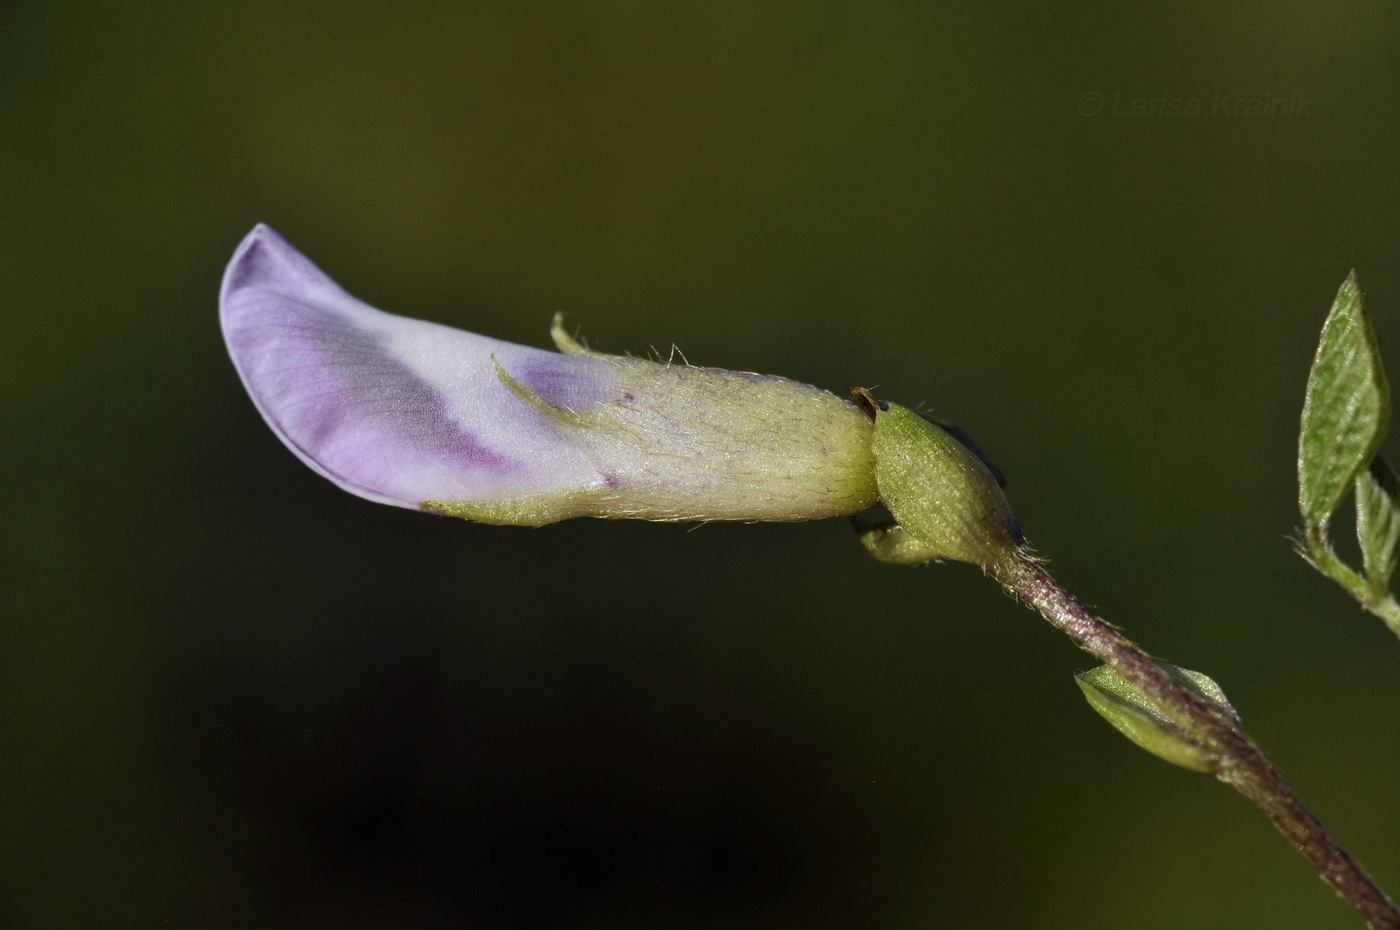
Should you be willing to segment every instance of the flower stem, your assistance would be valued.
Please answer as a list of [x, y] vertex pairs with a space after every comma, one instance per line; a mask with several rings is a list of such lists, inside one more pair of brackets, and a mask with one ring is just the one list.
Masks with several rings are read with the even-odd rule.
[[1139, 646], [1061, 587], [1041, 565], [1023, 553], [989, 568], [989, 573], [1010, 593], [1027, 603], [1085, 650], [1157, 700], [1158, 705], [1188, 731], [1205, 741], [1219, 758], [1220, 769], [1216, 776], [1257, 805], [1286, 839], [1300, 851], [1341, 898], [1358, 910], [1374, 930], [1400, 930], [1400, 911], [1358, 862], [1351, 858], [1300, 799], [1239, 723], [1223, 710], [1211, 707], [1179, 684]]
[[1304, 538], [1299, 544], [1298, 550], [1305, 560], [1325, 576], [1333, 580], [1345, 590], [1367, 611], [1383, 620], [1392, 632], [1400, 637], [1400, 605], [1389, 592], [1388, 586], [1378, 589], [1338, 558], [1327, 540], [1325, 528], [1315, 528], [1305, 534]]

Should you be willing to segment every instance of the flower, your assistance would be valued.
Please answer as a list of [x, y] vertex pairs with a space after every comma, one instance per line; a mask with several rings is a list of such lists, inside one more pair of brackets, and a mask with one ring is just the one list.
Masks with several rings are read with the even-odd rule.
[[782, 378], [607, 355], [589, 350], [567, 336], [557, 316], [552, 332], [558, 354], [378, 311], [348, 294], [271, 228], [259, 224], [239, 245], [225, 273], [220, 299], [222, 328], [230, 355], [252, 400], [275, 433], [306, 464], [347, 491], [377, 502], [448, 514], [488, 523], [539, 525], [578, 516], [676, 521], [792, 521], [853, 514], [872, 505], [877, 497], [871, 450], [872, 420], [854, 405], [821, 389]]

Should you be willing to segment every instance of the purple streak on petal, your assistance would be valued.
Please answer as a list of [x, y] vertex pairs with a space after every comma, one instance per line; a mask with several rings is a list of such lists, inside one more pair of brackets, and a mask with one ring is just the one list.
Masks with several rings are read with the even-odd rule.
[[511, 377], [537, 394], [553, 406], [572, 411], [582, 411], [608, 399], [611, 393], [606, 386], [579, 369], [575, 357], [559, 355], [545, 354], [538, 357], [515, 361], [508, 370]]
[[320, 364], [343, 375], [344, 397], [324, 394], [309, 399], [303, 427], [311, 432], [312, 445], [321, 446], [349, 418], [370, 415], [386, 429], [413, 441], [422, 451], [445, 458], [461, 468], [491, 468], [505, 471], [515, 464], [483, 447], [480, 442], [445, 414], [446, 405], [440, 393], [385, 350], [383, 337], [356, 328], [348, 321], [324, 312], [315, 320], [316, 308], [307, 308], [307, 333], [321, 357]]
[[310, 467], [352, 492], [377, 501], [415, 508], [425, 500], [491, 501], [520, 496], [565, 492], [595, 485], [602, 479], [581, 452], [544, 417], [501, 385], [490, 362], [493, 356], [518, 380], [557, 406], [583, 410], [607, 397], [614, 379], [611, 367], [595, 359], [561, 356], [377, 311], [349, 295], [271, 229], [260, 225], [245, 239], [229, 265], [221, 298], [223, 327], [231, 355], [254, 402], [281, 439]]
[[276, 432], [309, 465], [348, 490], [378, 500], [416, 507], [416, 494], [405, 493], [403, 479], [411, 473], [403, 457], [439, 459], [454, 473], [485, 469], [505, 472], [515, 464], [488, 450], [443, 415], [444, 402], [435, 390], [385, 351], [382, 338], [329, 311], [271, 292], [256, 296], [256, 320], [244, 320], [254, 325], [229, 326], [228, 343], [255, 403]]

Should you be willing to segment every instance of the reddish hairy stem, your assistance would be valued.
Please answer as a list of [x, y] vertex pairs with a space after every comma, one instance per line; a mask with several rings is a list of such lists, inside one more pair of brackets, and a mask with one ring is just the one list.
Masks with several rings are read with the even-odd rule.
[[1374, 930], [1400, 930], [1400, 912], [1367, 872], [1334, 839], [1239, 724], [1226, 711], [1208, 705], [1174, 680], [1139, 646], [1061, 587], [1040, 564], [1023, 555], [991, 568], [990, 573], [1003, 587], [1038, 611], [1046, 620], [1069, 635], [1079, 646], [1151, 696], [1188, 731], [1196, 735], [1218, 756], [1220, 767], [1217, 777], [1257, 805], [1289, 842], [1302, 853], [1341, 898], [1358, 910]]

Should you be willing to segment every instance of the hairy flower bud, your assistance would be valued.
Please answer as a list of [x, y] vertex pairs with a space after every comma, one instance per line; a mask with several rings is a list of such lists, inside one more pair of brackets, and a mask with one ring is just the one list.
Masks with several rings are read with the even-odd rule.
[[587, 350], [565, 334], [556, 318], [553, 334], [559, 353], [524, 347], [376, 310], [347, 293], [271, 229], [260, 224], [241, 243], [225, 274], [221, 298], [222, 325], [229, 351], [251, 398], [275, 433], [310, 467], [350, 492], [371, 500], [493, 523], [539, 525], [578, 516], [676, 521], [795, 521], [853, 514], [876, 501], [870, 418], [854, 405], [823, 390], [782, 378], [613, 356]]

